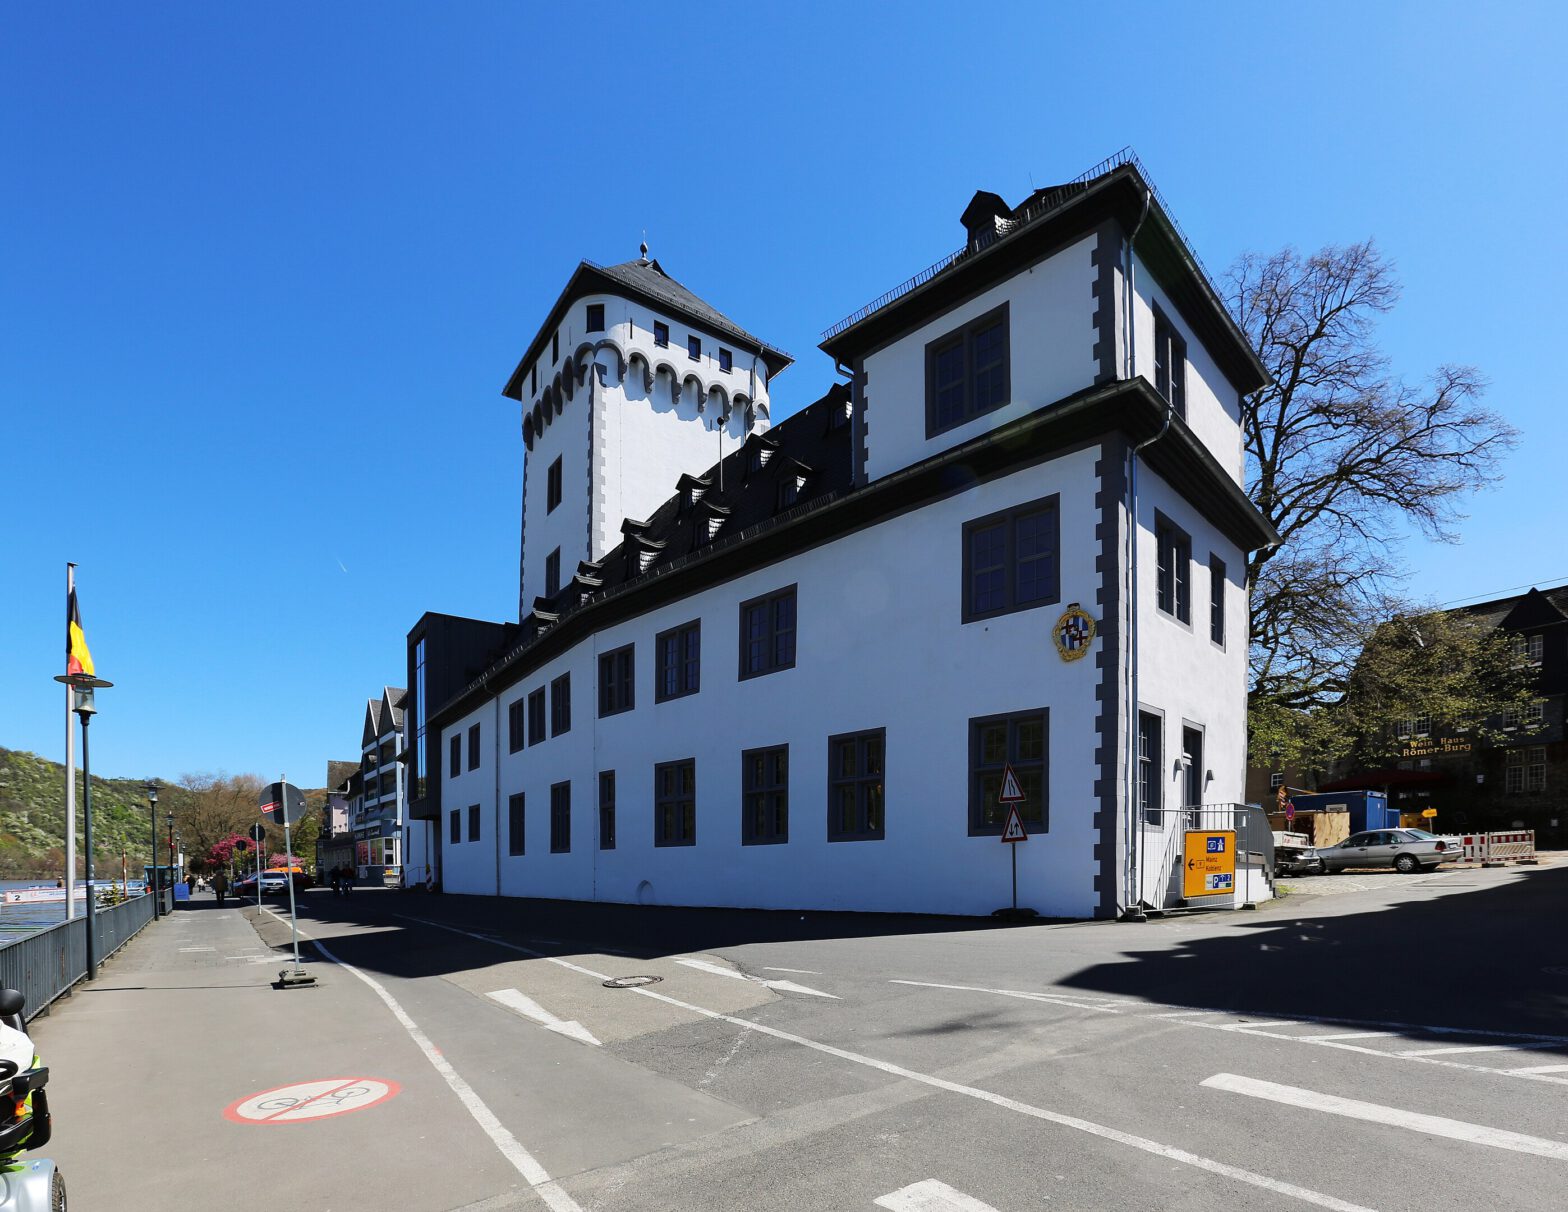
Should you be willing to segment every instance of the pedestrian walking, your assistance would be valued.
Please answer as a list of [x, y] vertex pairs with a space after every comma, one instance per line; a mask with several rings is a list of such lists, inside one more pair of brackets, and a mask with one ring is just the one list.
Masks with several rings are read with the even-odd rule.
[[356, 874], [355, 869], [349, 865], [345, 865], [342, 869], [341, 886], [343, 895], [347, 897], [352, 890]]
[[229, 885], [227, 876], [221, 871], [213, 876], [211, 882], [216, 898], [216, 903], [220, 908], [224, 905]]

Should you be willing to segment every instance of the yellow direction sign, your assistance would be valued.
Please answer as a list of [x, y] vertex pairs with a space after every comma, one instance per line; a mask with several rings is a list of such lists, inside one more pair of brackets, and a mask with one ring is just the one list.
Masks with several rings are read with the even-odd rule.
[[1424, 818], [1435, 818], [1438, 814], [1437, 809], [1428, 807], [1430, 808], [1423, 809], [1420, 815]]
[[1183, 859], [1183, 894], [1186, 898], [1231, 894], [1235, 893], [1235, 832], [1220, 830], [1195, 830], [1186, 832]]

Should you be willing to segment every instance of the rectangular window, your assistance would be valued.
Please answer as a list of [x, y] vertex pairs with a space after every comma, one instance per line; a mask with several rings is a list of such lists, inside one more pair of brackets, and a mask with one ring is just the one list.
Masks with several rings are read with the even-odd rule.
[[656, 764], [654, 773], [655, 823], [655, 846], [695, 845], [695, 759], [686, 760]]
[[880, 840], [885, 837], [885, 787], [884, 780], [885, 728], [829, 737], [828, 745], [829, 794], [827, 836], [829, 841]]
[[1190, 623], [1190, 588], [1191, 538], [1161, 515], [1157, 514], [1155, 527], [1157, 550], [1156, 588], [1157, 606], [1160, 611], [1172, 615], [1183, 623]]
[[510, 796], [508, 802], [508, 855], [513, 856], [525, 855], [525, 796], [522, 792]]
[[1182, 730], [1182, 746], [1184, 806], [1198, 806], [1202, 804], [1207, 783], [1204, 759], [1204, 735], [1202, 729], [1184, 726]]
[[469, 727], [468, 734], [468, 767], [470, 771], [477, 769], [480, 764], [481, 726], [477, 723]]
[[1525, 752], [1521, 748], [1507, 751], [1505, 762], [1505, 792], [1509, 794], [1522, 794], [1524, 786]]
[[654, 343], [657, 347], [668, 347], [669, 343], [669, 328], [667, 324], [656, 320], [653, 325]]
[[530, 369], [530, 394], [537, 394], [537, 362]]
[[1510, 641], [1513, 655], [1518, 660], [1538, 663], [1542, 660], [1544, 648], [1543, 637], [1539, 634], [1526, 636], [1517, 634], [1510, 637]]
[[656, 639], [656, 703], [697, 693], [700, 685], [700, 619], [657, 634]]
[[1162, 819], [1161, 811], [1163, 798], [1162, 718], [1155, 713], [1140, 712], [1138, 719], [1138, 792], [1139, 804], [1148, 823], [1159, 825]]
[[742, 751], [742, 842], [746, 845], [788, 843], [788, 745]]
[[793, 507], [798, 501], [801, 481], [797, 475], [789, 475], [779, 481], [777, 487], [776, 508], [780, 511]]
[[569, 731], [571, 724], [570, 674], [566, 672], [551, 682], [551, 736], [558, 736]]
[[426, 780], [428, 772], [426, 748], [425, 671], [426, 640], [422, 636], [415, 645], [415, 667], [413, 712], [415, 717], [415, 739], [412, 756], [413, 798], [423, 800], [426, 794]]
[[1048, 710], [1043, 708], [1035, 711], [970, 719], [970, 781], [969, 832], [971, 836], [1000, 835], [1005, 824], [1009, 805], [1000, 802], [1005, 769], [1011, 766], [1025, 799], [1015, 805], [1030, 832], [1048, 830], [1048, 807], [1046, 800]]
[[449, 813], [449, 843], [455, 845], [461, 843], [461, 811], [453, 808]]
[[599, 847], [604, 850], [612, 850], [616, 848], [615, 833], [616, 822], [615, 803], [615, 771], [600, 771], [598, 784], [599, 792]]
[[449, 747], [449, 777], [456, 777], [461, 773], [462, 745], [462, 739], [460, 734], [455, 734], [450, 738]]
[[482, 807], [478, 804], [473, 804], [468, 807], [468, 841], [475, 842], [480, 840], [481, 834], [480, 815]]
[[559, 332], [552, 333], [551, 344], [551, 362], [553, 364], [559, 360]]
[[728, 373], [732, 370], [732, 352], [726, 348], [720, 347], [718, 351], [718, 358], [719, 368], [721, 372]]
[[740, 610], [740, 678], [745, 679], [794, 667], [796, 654], [796, 586], [792, 585], [787, 588], [742, 604]]
[[592, 333], [597, 332], [603, 332], [605, 328], [605, 309], [603, 304], [595, 303], [586, 305], [586, 332]]
[[542, 743], [546, 738], [546, 690], [541, 687], [528, 695], [528, 742], [530, 746]]
[[1546, 747], [1531, 747], [1526, 751], [1525, 774], [1525, 790], [1533, 794], [1542, 792], [1545, 788], [1546, 762]]
[[599, 657], [599, 694], [598, 713], [600, 718], [634, 709], [634, 645], [627, 645], [603, 654]]
[[1527, 725], [1538, 726], [1544, 725], [1545, 713], [1545, 701], [1537, 700], [1527, 706], [1524, 713], [1524, 721]]
[[964, 623], [1057, 602], [1060, 597], [1058, 575], [1059, 523], [1058, 499], [1055, 495], [966, 523], [963, 529]]
[[521, 698], [508, 704], [508, 738], [509, 752], [515, 753], [524, 748], [525, 740], [525, 729], [524, 702]]
[[548, 468], [547, 477], [547, 514], [551, 512], [561, 504], [562, 496], [562, 457], [558, 456]]
[[690, 360], [700, 360], [701, 354], [701, 341], [699, 337], [695, 336], [688, 336], [687, 341], [688, 356]]
[[1226, 567], [1223, 561], [1211, 554], [1209, 562], [1210, 584], [1210, 620], [1211, 642], [1223, 647], [1225, 643], [1225, 593]]
[[1164, 315], [1155, 310], [1155, 388], [1172, 406], [1174, 411], [1185, 420], [1186, 414], [1186, 347], [1184, 341]]
[[927, 418], [928, 439], [998, 408], [1010, 400], [1009, 306], [1005, 304], [926, 346]]
[[569, 780], [551, 785], [550, 853], [568, 853], [571, 848], [571, 785]]
[[560, 548], [557, 548], [547, 556], [545, 567], [545, 580], [544, 597], [553, 598], [560, 592], [561, 560]]

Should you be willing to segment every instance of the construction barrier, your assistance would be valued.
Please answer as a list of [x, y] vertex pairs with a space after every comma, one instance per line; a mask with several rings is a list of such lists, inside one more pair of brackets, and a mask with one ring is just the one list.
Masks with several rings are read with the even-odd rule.
[[1509, 861], [1532, 863], [1537, 862], [1533, 830], [1516, 831], [1461, 835], [1463, 861], [1484, 863]]

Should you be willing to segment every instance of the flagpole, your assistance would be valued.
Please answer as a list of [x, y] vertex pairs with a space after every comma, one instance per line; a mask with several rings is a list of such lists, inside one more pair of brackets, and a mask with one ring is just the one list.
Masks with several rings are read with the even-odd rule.
[[[76, 856], [76, 829], [73, 707], [74, 688], [66, 684], [66, 714], [65, 809], [65, 864], [64, 879], [65, 901], [65, 919], [70, 922], [75, 916], [74, 895]], [[74, 563], [67, 562], [67, 604], [74, 589]], [[69, 622], [68, 618], [68, 650], [69, 654]]]

